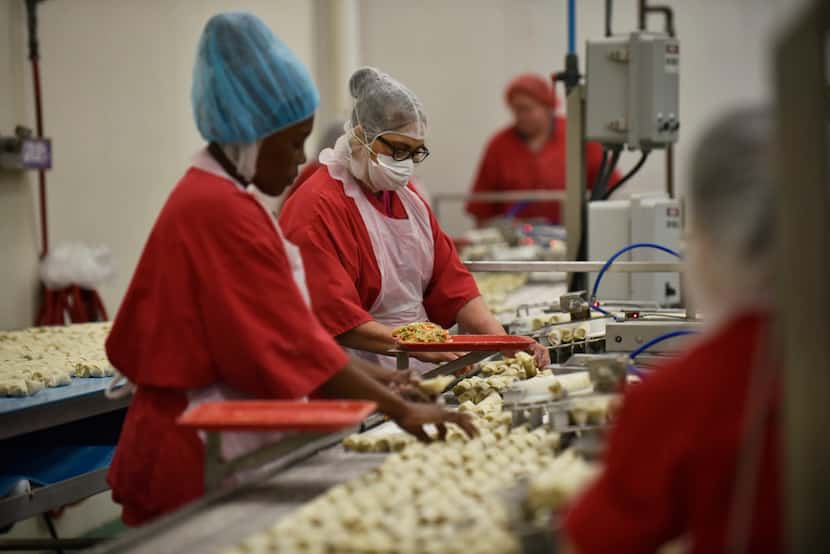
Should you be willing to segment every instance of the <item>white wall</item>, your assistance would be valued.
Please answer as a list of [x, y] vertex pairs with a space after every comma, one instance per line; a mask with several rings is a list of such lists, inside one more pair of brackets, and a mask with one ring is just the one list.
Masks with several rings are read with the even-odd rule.
[[[77, 240], [110, 245], [118, 265], [118, 277], [100, 290], [111, 313], [118, 307], [150, 228], [167, 195], [200, 142], [191, 119], [189, 97], [192, 64], [198, 35], [208, 15], [226, 9], [248, 9], [262, 16], [316, 73], [322, 82], [329, 82], [337, 64], [327, 63], [319, 45], [332, 43], [325, 30], [339, 25], [313, 26], [316, 12], [342, 19], [355, 2], [286, 0], [77, 0], [45, 2], [39, 6], [46, 133], [54, 139], [55, 169], [49, 173], [50, 241]], [[468, 191], [482, 148], [490, 134], [510, 120], [502, 101], [503, 86], [515, 74], [529, 70], [545, 73], [561, 69], [565, 46], [565, 0], [357, 0], [360, 62], [380, 66], [411, 86], [423, 99], [430, 115], [432, 156], [419, 170], [431, 193]], [[677, 149], [677, 183], [683, 187], [691, 148], [702, 127], [728, 105], [768, 97], [766, 45], [771, 27], [803, 0], [673, 0], [681, 47], [681, 140]], [[29, 324], [35, 308], [37, 228], [32, 209], [34, 178], [0, 175], [0, 260], [0, 328]], [[0, 0], [0, 131], [9, 131], [16, 122], [34, 124], [21, 4], [18, 0]], [[579, 1], [578, 44], [603, 33], [603, 0]], [[660, 154], [653, 156], [630, 191], [662, 187], [664, 163]], [[616, 1], [614, 29], [621, 32], [635, 28], [635, 1]], [[458, 205], [443, 218], [448, 231], [458, 232], [469, 224]], [[326, 83], [322, 91], [334, 111], [346, 82], [338, 88]], [[629, 153], [622, 161], [623, 170], [637, 159]]]
[[[31, 325], [36, 311], [37, 285], [37, 261], [39, 245], [37, 238], [33, 202], [36, 179], [31, 175], [20, 172], [9, 172], [0, 170], [0, 330], [16, 328]], [[21, 47], [23, 3], [15, 0], [0, 0], [0, 134], [10, 135], [16, 125], [25, 122], [22, 84], [24, 72], [23, 60], [26, 54]]]
[[80, 240], [93, 244], [104, 243], [113, 250], [119, 273], [114, 281], [100, 289], [107, 307], [113, 314], [123, 295], [152, 224], [170, 190], [185, 171], [191, 156], [202, 143], [191, 117], [190, 92], [192, 70], [198, 38], [206, 20], [217, 11], [246, 10], [261, 16], [306, 64], [313, 62], [312, 3], [299, 0], [75, 0], [46, 2], [40, 5], [40, 28], [46, 134], [54, 140], [54, 168], [49, 175], [50, 236], [53, 245], [65, 240]]
[[[378, 66], [409, 85], [424, 101], [430, 121], [429, 143], [433, 155], [419, 170], [431, 193], [468, 191], [482, 150], [490, 134], [510, 121], [501, 97], [505, 84], [516, 74], [532, 70], [546, 75], [562, 69], [566, 45], [566, 0], [363, 0], [361, 6], [362, 23], [363, 63]], [[667, 0], [674, 7], [677, 35], [681, 42], [680, 139], [675, 152], [675, 181], [679, 191], [685, 184], [691, 150], [704, 127], [721, 111], [738, 103], [769, 98], [767, 46], [772, 28], [802, 0]], [[584, 41], [590, 38], [601, 38], [604, 32], [604, 0], [579, 0], [578, 5], [578, 50], [584, 65]], [[626, 186], [629, 192], [664, 188], [664, 155], [654, 153], [638, 178]], [[614, 32], [621, 33], [636, 29], [636, 1], [616, 1], [614, 13]], [[447, 210], [442, 222], [449, 232], [458, 232], [470, 225], [459, 204]], [[622, 170], [634, 164], [639, 154], [626, 154], [621, 161]], [[662, 21], [656, 15], [649, 21], [650, 29], [662, 29]]]

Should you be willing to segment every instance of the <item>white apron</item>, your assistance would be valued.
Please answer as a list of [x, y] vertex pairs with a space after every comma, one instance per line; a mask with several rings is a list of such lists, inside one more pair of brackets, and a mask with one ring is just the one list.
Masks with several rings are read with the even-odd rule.
[[[275, 215], [279, 201], [262, 193], [251, 184], [245, 190], [257, 199], [258, 203], [269, 216], [285, 248], [294, 279], [306, 303], [310, 307], [310, 298], [307, 286], [304, 267], [299, 248], [284, 237]], [[280, 439], [284, 433], [272, 432], [224, 432], [222, 436], [222, 455], [227, 460], [241, 456]], [[188, 391], [188, 402], [187, 410], [206, 402], [229, 400], [251, 399], [247, 395], [224, 384], [215, 384], [204, 388]], [[192, 166], [231, 181], [241, 189], [245, 188], [225, 172], [204, 148], [194, 158]], [[205, 440], [204, 433], [200, 433], [200, 439]]]
[[[405, 187], [396, 192], [406, 211], [408, 219], [395, 219], [381, 214], [367, 199], [360, 186], [349, 170], [348, 139], [343, 135], [337, 142], [334, 149], [327, 149], [320, 153], [320, 162], [328, 167], [330, 175], [342, 183], [346, 195], [355, 201], [369, 235], [381, 277], [380, 292], [369, 312], [376, 321], [387, 326], [396, 327], [415, 322], [429, 320], [423, 304], [423, 294], [431, 279], [434, 261], [434, 242], [428, 210], [416, 193]], [[349, 349], [356, 356], [385, 367], [396, 368], [395, 358], [371, 352]], [[412, 359], [409, 366], [422, 373], [431, 369], [435, 366]]]

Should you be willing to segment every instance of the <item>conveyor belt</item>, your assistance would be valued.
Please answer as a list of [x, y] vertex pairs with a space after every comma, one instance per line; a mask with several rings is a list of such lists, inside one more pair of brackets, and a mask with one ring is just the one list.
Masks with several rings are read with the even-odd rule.
[[63, 387], [47, 388], [29, 397], [17, 398], [0, 398], [0, 440], [56, 426], [124, 408], [130, 403], [130, 397], [113, 400], [106, 398], [104, 391], [112, 378], [73, 378], [71, 384]]
[[504, 304], [515, 306], [519, 306], [527, 304], [534, 304], [540, 302], [549, 302], [558, 305], [559, 297], [567, 292], [567, 286], [563, 279], [561, 282], [531, 282], [515, 290], [508, 294]]
[[517, 310], [523, 307], [543, 304], [547, 306], [558, 306], [559, 297], [563, 294], [567, 292], [567, 286], [564, 281], [561, 282], [531, 282], [507, 294], [502, 304], [509, 310], [500, 312], [497, 317], [500, 322], [504, 325], [511, 323], [517, 316]]
[[328, 438], [329, 447], [308, 456], [298, 452], [296, 463], [270, 479], [197, 501], [163, 520], [131, 532], [120, 539], [96, 549], [95, 553], [146, 553], [150, 554], [196, 552], [211, 554], [238, 543], [253, 533], [267, 529], [280, 519], [333, 486], [360, 476], [382, 463], [384, 456], [345, 452], [338, 444], [344, 433]]

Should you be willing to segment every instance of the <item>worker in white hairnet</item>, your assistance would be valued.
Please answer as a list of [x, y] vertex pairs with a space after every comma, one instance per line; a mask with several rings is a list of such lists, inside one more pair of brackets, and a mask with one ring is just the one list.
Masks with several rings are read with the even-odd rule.
[[587, 554], [621, 552], [637, 554], [654, 552], [664, 544], [684, 537], [692, 553], [742, 552], [747, 553], [783, 552], [780, 465], [780, 417], [776, 391], [777, 371], [770, 303], [773, 291], [774, 172], [771, 118], [758, 109], [745, 109], [728, 114], [704, 135], [695, 155], [688, 192], [691, 224], [687, 253], [687, 283], [704, 314], [705, 331], [687, 352], [646, 374], [642, 384], [628, 388], [609, 438], [601, 474], [571, 508], [564, 523], [565, 552]]
[[[285, 195], [289, 197], [306, 181], [315, 173], [325, 166], [319, 162], [319, 156], [322, 151], [328, 148], [334, 148], [337, 139], [344, 134], [345, 122], [342, 120], [338, 120], [329, 124], [326, 128], [319, 142], [317, 154], [312, 159], [307, 162], [298, 175], [289, 191]], [[418, 180], [413, 176], [411, 182], [417, 193], [429, 204], [428, 192]]]
[[[187, 409], [207, 401], [248, 398], [299, 399], [312, 395], [372, 400], [405, 429], [427, 441], [422, 424], [435, 423], [445, 433], [444, 421], [451, 421], [475, 435], [475, 429], [463, 414], [446, 411], [436, 405], [408, 403], [388, 387], [400, 374], [348, 356], [321, 326], [310, 310], [304, 267], [296, 247], [284, 238], [273, 213], [274, 202], [297, 175], [297, 167], [305, 161], [303, 145], [312, 128], [319, 95], [307, 69], [258, 17], [243, 12], [212, 16], [202, 33], [194, 73], [192, 99], [195, 122], [208, 146], [200, 151], [169, 196], [149, 236], [105, 347], [112, 365], [136, 386], [108, 477], [114, 500], [122, 504], [124, 522], [136, 526], [182, 506], [203, 493], [204, 449], [197, 431], [177, 425], [177, 418]], [[236, 458], [279, 437], [241, 432], [223, 434], [223, 457]]]
[[[473, 279], [459, 259], [453, 244], [411, 182], [415, 165], [426, 160], [430, 152], [425, 144], [427, 123], [423, 105], [407, 87], [381, 71], [368, 67], [357, 70], [348, 83], [354, 103], [351, 119], [333, 149], [324, 150], [319, 157], [326, 170], [319, 170], [285, 203], [279, 219], [288, 238], [299, 245], [309, 272], [308, 279], [313, 308], [320, 321], [339, 342], [368, 359], [392, 366], [394, 359], [383, 355], [396, 346], [392, 330], [403, 325], [427, 320], [448, 328], [457, 322], [463, 331], [475, 334], [505, 334], [504, 329], [489, 311]], [[424, 363], [455, 359], [455, 354], [418, 354]], [[532, 347], [538, 364], [549, 364], [548, 351], [537, 343]]]

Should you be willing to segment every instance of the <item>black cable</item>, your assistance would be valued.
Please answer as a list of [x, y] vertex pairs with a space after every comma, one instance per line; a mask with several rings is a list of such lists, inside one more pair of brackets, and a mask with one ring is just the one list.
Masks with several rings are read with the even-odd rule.
[[608, 167], [606, 167], [605, 173], [603, 176], [603, 197], [608, 189], [609, 184], [611, 177], [616, 169], [623, 147], [622, 145], [618, 145], [612, 148], [613, 152], [611, 160]]
[[613, 0], [606, 0], [605, 5], [605, 37], [612, 37], [612, 24]]
[[646, 30], [647, 3], [647, 0], [638, 0], [638, 29], [642, 31]]
[[600, 200], [604, 190], [601, 191], [602, 185], [602, 180], [606, 165], [608, 161], [609, 148], [603, 146], [603, 154], [594, 183], [592, 183], [590, 198], [593, 201]]
[[37, 30], [38, 30], [37, 19], [37, 0], [26, 0], [28, 36], [29, 56], [29, 61], [39, 61], [39, 44]]
[[[612, 174], [619, 158], [623, 145], [603, 147], [603, 155], [595, 182], [592, 189], [590, 198], [592, 201], [599, 200], [604, 193], [608, 180]], [[587, 260], [588, 229], [587, 221], [588, 215], [587, 202], [582, 202], [581, 211], [581, 235], [577, 251], [577, 261], [583, 261]], [[587, 289], [587, 273], [573, 273], [569, 288], [571, 292]], [[609, 152], [613, 152], [609, 161]]]
[[[42, 515], [51, 537], [54, 541], [58, 542], [59, 538], [51, 516], [48, 512], [44, 512]], [[64, 554], [63, 549], [59, 546], [55, 546], [54, 550], [56, 554]]]
[[619, 189], [639, 171], [644, 164], [650, 153], [650, 150], [643, 150], [641, 157], [635, 165], [616, 185], [605, 192], [601, 199], [605, 200], [609, 199], [611, 195]]
[[622, 150], [622, 145], [610, 146], [612, 154], [608, 164], [604, 166], [598, 178], [599, 182], [599, 186], [595, 189], [596, 193], [592, 191], [592, 200], [600, 200], [605, 198], [607, 194], [610, 179], [614, 172], [618, 163]]
[[670, 6], [664, 5], [648, 5], [647, 0], [639, 0], [638, 5], [638, 28], [643, 31], [647, 31], [647, 14], [654, 13], [662, 14], [665, 19], [665, 32], [671, 37], [675, 37], [674, 17], [673, 10]]
[[670, 37], [674, 37], [675, 33], [673, 11], [671, 7], [663, 5], [652, 5], [646, 7], [646, 13], [658, 13], [663, 15], [665, 19], [665, 31]]

